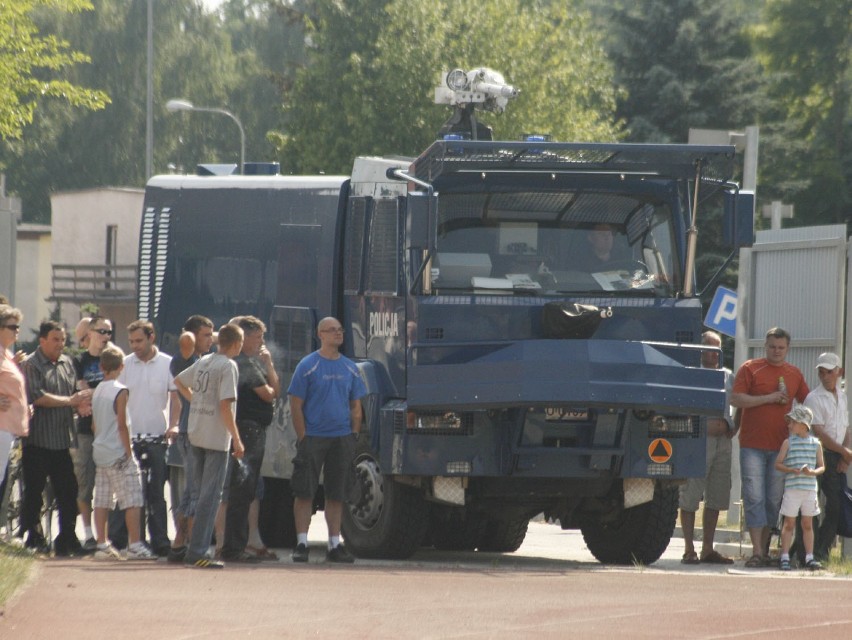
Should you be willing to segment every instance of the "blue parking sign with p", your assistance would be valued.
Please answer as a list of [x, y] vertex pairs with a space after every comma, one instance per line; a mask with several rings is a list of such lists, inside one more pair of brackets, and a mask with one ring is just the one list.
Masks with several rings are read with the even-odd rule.
[[737, 301], [737, 293], [724, 287], [718, 287], [708, 310], [704, 323], [708, 327], [728, 336], [735, 337], [736, 329]]

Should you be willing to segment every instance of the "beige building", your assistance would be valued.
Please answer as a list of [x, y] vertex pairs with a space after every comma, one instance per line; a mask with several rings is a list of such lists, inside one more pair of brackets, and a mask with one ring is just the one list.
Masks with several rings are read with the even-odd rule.
[[24, 313], [24, 326], [19, 334], [19, 340], [28, 342], [35, 339], [41, 321], [49, 317], [53, 304], [48, 302], [51, 286], [51, 230], [49, 225], [26, 223], [18, 223], [17, 228], [16, 259], [14, 295], [13, 304]]
[[127, 338], [125, 328], [136, 316], [137, 261], [139, 240], [139, 231], [144, 195], [144, 189], [106, 187], [55, 194], [51, 196], [52, 221], [51, 228], [51, 263], [50, 286], [46, 296], [52, 309], [54, 304], [60, 303], [62, 318], [72, 329], [82, 316], [81, 306], [88, 304], [98, 305], [100, 314], [111, 319], [116, 329], [114, 340], [122, 348], [127, 349]]

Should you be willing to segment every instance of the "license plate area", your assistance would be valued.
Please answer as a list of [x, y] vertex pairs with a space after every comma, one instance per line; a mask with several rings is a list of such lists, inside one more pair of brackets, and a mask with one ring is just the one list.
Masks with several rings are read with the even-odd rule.
[[545, 407], [544, 412], [545, 422], [550, 423], [569, 423], [584, 422], [588, 421], [590, 416], [588, 408], [568, 407]]

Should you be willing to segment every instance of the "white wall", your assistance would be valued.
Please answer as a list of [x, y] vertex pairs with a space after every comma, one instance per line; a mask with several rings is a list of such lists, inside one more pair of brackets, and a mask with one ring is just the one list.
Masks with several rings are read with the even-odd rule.
[[33, 331], [37, 331], [40, 322], [48, 317], [53, 306], [46, 301], [51, 291], [51, 270], [50, 255], [51, 241], [50, 226], [46, 225], [22, 223], [17, 226], [17, 237], [14, 305], [24, 313], [24, 326], [19, 335], [20, 341], [30, 341], [34, 339]]
[[105, 263], [106, 231], [109, 225], [118, 225], [117, 260], [118, 264], [137, 264], [139, 231], [144, 193], [143, 189], [117, 188], [102, 188], [82, 191], [57, 193], [51, 196], [53, 242], [52, 251], [52, 264], [101, 264]]
[[[52, 224], [52, 236], [51, 263], [56, 264], [100, 265], [106, 263], [106, 249], [107, 227], [117, 225], [116, 265], [137, 264], [138, 256], [139, 231], [144, 197], [144, 189], [107, 187], [95, 189], [58, 193], [51, 196]], [[123, 336], [123, 327], [127, 318], [135, 315], [135, 303], [101, 308], [105, 316], [114, 317], [117, 327], [116, 341], [121, 346], [126, 346]], [[67, 302], [62, 302], [62, 316], [69, 328], [73, 328], [81, 317], [80, 306]]]

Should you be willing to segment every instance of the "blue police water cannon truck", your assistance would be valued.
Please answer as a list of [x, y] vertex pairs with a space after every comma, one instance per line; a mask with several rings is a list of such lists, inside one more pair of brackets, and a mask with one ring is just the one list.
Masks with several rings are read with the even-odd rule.
[[[269, 325], [268, 341], [285, 389], [299, 359], [318, 347], [315, 329], [318, 320], [330, 314], [342, 320], [346, 334], [344, 353], [357, 362], [369, 392], [364, 400], [365, 422], [354, 461], [353, 489], [342, 527], [347, 546], [360, 557], [405, 558], [422, 546], [511, 553], [522, 544], [530, 518], [542, 513], [567, 529], [580, 529], [593, 556], [605, 563], [654, 563], [668, 546], [675, 525], [678, 486], [688, 478], [704, 476], [706, 436], [698, 416], [721, 416], [726, 408], [723, 373], [700, 368], [702, 308], [695, 291], [696, 231], [714, 206], [731, 253], [752, 242], [753, 197], [733, 183], [734, 147], [722, 146], [560, 143], [536, 135], [521, 141], [492, 141], [489, 129], [476, 121], [476, 109], [500, 111], [518, 92], [490, 69], [446, 73], [435, 100], [455, 109], [436, 142], [415, 159], [358, 157], [349, 176], [156, 176], [147, 184], [140, 239], [139, 316], [155, 322], [164, 350], [174, 352], [181, 325], [190, 314], [201, 313], [220, 323], [240, 314], [255, 314]], [[267, 436], [262, 531], [268, 544], [291, 545], [293, 536], [288, 482], [296, 443], [286, 400], [282, 398]]]

